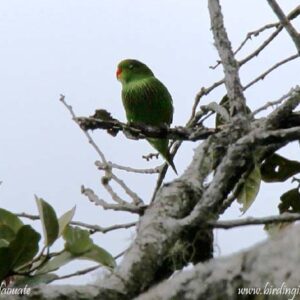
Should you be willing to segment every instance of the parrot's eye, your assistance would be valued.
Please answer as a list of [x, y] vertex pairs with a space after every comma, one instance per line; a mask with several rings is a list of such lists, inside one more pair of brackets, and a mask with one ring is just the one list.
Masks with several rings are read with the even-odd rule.
[[128, 67], [129, 69], [133, 69], [134, 67], [133, 63], [132, 65], [131, 63]]

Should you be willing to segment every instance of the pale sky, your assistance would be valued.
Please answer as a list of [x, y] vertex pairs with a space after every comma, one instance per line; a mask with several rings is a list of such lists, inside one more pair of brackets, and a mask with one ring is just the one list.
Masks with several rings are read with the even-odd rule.
[[[127, 222], [133, 219], [130, 214], [104, 211], [91, 205], [80, 192], [80, 185], [93, 188], [98, 195], [106, 200], [110, 199], [100, 184], [101, 173], [93, 166], [98, 156], [75, 123], [71, 119], [69, 113], [58, 100], [60, 93], [64, 94], [78, 116], [91, 115], [97, 107], [107, 109], [116, 118], [125, 121], [125, 116], [120, 97], [121, 86], [114, 76], [117, 63], [123, 58], [135, 58], [145, 62], [168, 88], [173, 98], [175, 110], [173, 125], [184, 125], [189, 117], [196, 92], [222, 78], [222, 69], [213, 70], [209, 68], [218, 58], [213, 42], [208, 15], [207, 1], [180, 0], [43, 0], [11, 0], [0, 2], [0, 100], [1, 163], [0, 178], [3, 182], [0, 187], [1, 197], [0, 207], [16, 212], [37, 213], [34, 198], [34, 193], [43, 198], [53, 206], [59, 215], [76, 205], [77, 209], [74, 220], [107, 226], [117, 223]], [[277, 20], [266, 1], [256, 0], [222, 0], [225, 23], [234, 48], [238, 46], [248, 32]], [[115, 139], [103, 131], [96, 131], [92, 135], [108, 160], [121, 164], [144, 168], [157, 166], [163, 160], [147, 162], [140, 157], [153, 151], [145, 141], [126, 140], [121, 133]], [[257, 108], [267, 101], [276, 100], [299, 82], [299, 59], [277, 70], [246, 93], [248, 104], [251, 108]], [[282, 32], [266, 51], [240, 71], [243, 84], [247, 83], [276, 62], [296, 53], [296, 49], [286, 33]], [[226, 231], [218, 230], [215, 242], [223, 255], [245, 248], [266, 237], [261, 227], [250, 227]], [[263, 216], [276, 214], [279, 196], [291, 186], [289, 182], [283, 184], [263, 185], [260, 196], [245, 216]], [[124, 230], [105, 235], [97, 234], [93, 237], [97, 243], [115, 255], [126, 248], [134, 236], [134, 230]], [[122, 172], [117, 172], [146, 202], [151, 196], [156, 177], [152, 175], [134, 175]], [[180, 175], [190, 162], [197, 143], [186, 142], [174, 160]], [[261, 41], [269, 35], [265, 33], [248, 44], [237, 58], [242, 58], [254, 49], [257, 41]], [[220, 100], [224, 93], [224, 86], [202, 100], [204, 104]], [[287, 13], [298, 4], [297, 0], [280, 0], [280, 4]], [[240, 218], [240, 212], [237, 205], [233, 205], [223, 218]], [[297, 159], [299, 151], [299, 145], [283, 151], [290, 158]], [[87, 264], [75, 262], [61, 273], [66, 273], [83, 267]], [[166, 180], [172, 180], [175, 176], [170, 170]], [[67, 282], [78, 283], [83, 281], [75, 278]], [[300, 30], [300, 21], [295, 23]]]

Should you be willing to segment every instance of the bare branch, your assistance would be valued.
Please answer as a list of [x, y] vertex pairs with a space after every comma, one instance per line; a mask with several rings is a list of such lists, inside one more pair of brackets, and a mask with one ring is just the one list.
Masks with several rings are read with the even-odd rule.
[[[244, 91], [253, 85], [260, 80], [263, 80], [268, 75], [279, 67], [299, 57], [299, 54], [295, 54], [275, 64], [270, 68], [254, 79], [249, 83], [243, 87]], [[211, 87], [207, 89], [203, 88], [201, 90], [197, 95], [198, 95], [195, 100], [192, 113], [191, 119], [190, 119], [188, 124], [192, 124], [200, 118], [196, 118], [195, 114], [196, 110], [201, 98], [211, 92], [214, 88], [219, 86], [220, 83], [224, 83], [224, 78], [223, 80], [216, 83], [216, 85], [212, 85]], [[260, 109], [256, 112], [251, 114], [251, 116], [253, 116], [259, 112], [265, 109], [266, 108], [261, 108], [263, 109]], [[211, 112], [206, 116], [210, 117], [213, 113]], [[272, 105], [274, 105], [273, 104], [266, 106], [268, 107]], [[203, 118], [203, 120], [201, 121], [203, 121], [207, 118]], [[202, 113], [201, 116], [203, 115]]]
[[202, 126], [197, 126], [192, 128], [178, 127], [175, 128], [159, 127], [150, 126], [145, 124], [132, 124], [128, 125], [117, 120], [109, 121], [104, 121], [99, 119], [93, 118], [80, 117], [76, 119], [80, 124], [81, 128], [85, 130], [104, 129], [113, 129], [116, 133], [119, 131], [123, 131], [126, 135], [127, 138], [134, 139], [161, 138], [166, 138], [172, 140], [188, 140], [193, 141], [205, 139], [212, 134], [215, 133], [215, 129], [211, 128], [206, 128]]
[[221, 221], [209, 222], [208, 224], [214, 228], [229, 229], [236, 227], [246, 226], [253, 225], [260, 225], [273, 224], [285, 222], [294, 222], [300, 220], [300, 214], [293, 213], [284, 213], [284, 214], [273, 216], [264, 217], [258, 218], [249, 217], [241, 220], [231, 220]]
[[[107, 163], [106, 159], [103, 152], [102, 152], [93, 140], [89, 133], [87, 131], [83, 130], [83, 131], [89, 142], [93, 147], [99, 155], [103, 163]], [[79, 125], [80, 128], [80, 123], [79, 123], [75, 114], [72, 108], [72, 106], [68, 105], [65, 100], [65, 96], [63, 95], [61, 95], [60, 100], [68, 110], [72, 116], [73, 120]]]
[[98, 225], [92, 225], [81, 222], [75, 221], [70, 223], [73, 225], [75, 225], [79, 226], [84, 227], [91, 230], [93, 232], [99, 232], [104, 234], [109, 232], [112, 231], [122, 229], [127, 229], [136, 226], [136, 222], [127, 223], [121, 224], [117, 224], [110, 226], [106, 227], [102, 227]]
[[291, 112], [299, 105], [300, 101], [300, 88], [296, 87], [291, 91], [290, 98], [274, 111], [269, 115], [267, 122], [267, 126], [275, 126], [276, 129], [276, 124], [278, 124], [283, 120], [289, 116], [290, 116]]
[[144, 203], [142, 199], [133, 191], [124, 183], [125, 182], [113, 174], [112, 175], [112, 179], [120, 185], [126, 193], [128, 195], [132, 198], [133, 202], [135, 205], [139, 205]]
[[270, 23], [272, 24], [267, 24], [258, 29], [248, 33], [246, 37], [239, 47], [234, 51], [235, 56], [244, 46], [247, 42], [247, 41], [252, 39], [252, 37], [256, 37], [258, 36], [264, 31], [268, 29], [275, 28], [273, 27], [278, 27], [279, 23]]
[[223, 21], [223, 18], [220, 5], [219, 0], [208, 0], [208, 6], [210, 15], [211, 23], [211, 27], [214, 35], [215, 45], [217, 49], [222, 62], [223, 67], [225, 76], [225, 85], [227, 90], [227, 94], [230, 102], [230, 111], [232, 115], [235, 110], [240, 116], [246, 116], [246, 105], [242, 87], [239, 76], [239, 66], [236, 60], [235, 60], [230, 41], [229, 41]]
[[132, 191], [125, 183], [114, 174], [112, 173], [111, 164], [108, 163], [103, 153], [94, 141], [91, 136], [87, 131], [83, 129], [79, 120], [76, 116], [71, 106], [67, 104], [65, 100], [65, 96], [61, 95], [60, 100], [65, 106], [69, 111], [73, 118], [73, 120], [77, 123], [84, 133], [90, 143], [99, 155], [101, 159], [102, 168], [105, 172], [105, 176], [102, 179], [102, 183], [104, 187], [108, 192], [111, 195], [112, 199], [122, 206], [128, 203], [122, 199], [112, 188], [109, 184], [109, 182], [112, 178], [124, 189], [126, 193], [132, 197], [133, 202], [140, 204], [143, 203], [142, 199], [138, 197], [138, 195]]
[[299, 54], [300, 54], [300, 36], [289, 20], [286, 16], [281, 8], [275, 0], [267, 0], [267, 1], [274, 12], [277, 16], [281, 23], [287, 31], [290, 36], [292, 39], [297, 49]]
[[[280, 22], [265, 25], [257, 30], [248, 33], [246, 38], [234, 53], [235, 55], [243, 47], [247, 40], [251, 38], [252, 36], [256, 36], [262, 32], [266, 29], [276, 27], [278, 28], [254, 51], [243, 59], [238, 62], [238, 65], [241, 67], [249, 61], [260, 54], [275, 38], [282, 30], [283, 28]], [[202, 88], [197, 94], [193, 105], [191, 117], [188, 123], [191, 123], [196, 113], [197, 108], [203, 96], [207, 95], [216, 88], [224, 83], [224, 79], [223, 79], [216, 82], [207, 88]], [[300, 13], [300, 5], [299, 5], [288, 14], [288, 19], [291, 20], [297, 17]], [[218, 63], [212, 68], [216, 68], [222, 61], [218, 61]]]
[[240, 190], [240, 189], [244, 184], [248, 174], [250, 173], [248, 172], [244, 172], [241, 177], [238, 181], [230, 194], [223, 202], [220, 209], [220, 214], [221, 214], [226, 211], [227, 208], [231, 206], [232, 203], [236, 200], [238, 193]]
[[[102, 227], [98, 225], [93, 225], [77, 221], [71, 221], [70, 224], [76, 226], [78, 226], [89, 229], [90, 230], [93, 232], [99, 232], [104, 234], [109, 232], [112, 231], [122, 229], [127, 229], [135, 226], [136, 224], [136, 222], [127, 223], [123, 224], [117, 224], [110, 226], [106, 227]], [[40, 217], [37, 215], [33, 215], [25, 213], [18, 213], [15, 215], [22, 218], [26, 218], [32, 220], [40, 220]]]
[[103, 185], [106, 190], [110, 195], [112, 199], [113, 200], [117, 203], [121, 205], [125, 205], [129, 203], [127, 202], [118, 196], [119, 195], [115, 192], [114, 191], [110, 185], [109, 182], [105, 182], [104, 184], [103, 182]]
[[275, 64], [270, 68], [264, 72], [256, 78], [250, 82], [246, 85], [244, 86], [243, 90], [245, 90], [247, 89], [256, 83], [260, 80], [262, 80], [270, 73], [282, 65], [287, 63], [299, 57], [299, 54], [295, 54]]
[[294, 91], [294, 89], [290, 89], [292, 90], [288, 92], [288, 93], [282, 96], [277, 100], [273, 101], [269, 101], [264, 105], [252, 112], [251, 116], [253, 117], [260, 112], [267, 109], [268, 108], [272, 106], [273, 106], [277, 105], [281, 103], [289, 97], [291, 96], [291, 95]]
[[[251, 59], [258, 55], [273, 39], [279, 34], [283, 27], [282, 26], [280, 22], [278, 22], [276, 23], [267, 24], [260, 28], [254, 31], [248, 33], [245, 39], [234, 53], [235, 54], [237, 54], [246, 43], [246, 42], [254, 36], [257, 36], [264, 31], [272, 28], [277, 27], [276, 31], [270, 35], [270, 37], [256, 50], [248, 57], [244, 58], [243, 60], [238, 63], [242, 65], [249, 61]], [[300, 13], [300, 5], [299, 5], [288, 14], [288, 19], [291, 20], [297, 17]]]
[[76, 271], [76, 272], [61, 276], [54, 278], [51, 282], [59, 280], [67, 279], [70, 278], [87, 274], [93, 272], [103, 266], [99, 265], [95, 265], [97, 266], [90, 267], [82, 270]]
[[216, 88], [220, 86], [225, 83], [225, 80], [223, 79], [214, 83], [210, 86], [208, 88], [202, 87], [200, 91], [196, 94], [194, 103], [192, 108], [192, 112], [190, 120], [189, 119], [188, 124], [192, 123], [194, 118], [196, 114], [197, 107], [199, 104], [203, 96], [207, 95]]
[[[160, 173], [162, 166], [159, 166], [155, 168], [149, 169], [140, 169], [124, 166], [114, 163], [109, 161], [108, 164], [110, 168], [114, 169], [123, 170], [128, 172], [144, 174], [151, 174]], [[103, 170], [106, 166], [103, 165], [100, 161], [96, 161], [95, 163], [97, 167], [101, 170]]]
[[204, 264], [200, 264], [178, 273], [135, 298], [135, 300], [149, 300], [158, 299], [171, 300], [178, 299], [182, 300], [199, 299], [205, 299], [209, 300], [216, 299], [270, 299], [297, 299], [300, 291], [298, 285], [300, 273], [299, 272], [299, 263], [300, 255], [299, 251], [300, 243], [299, 237], [300, 231], [300, 226], [294, 226], [289, 230], [285, 231], [244, 251], [225, 257], [218, 258]]
[[252, 59], [260, 54], [275, 38], [282, 30], [282, 26], [279, 26], [263, 43], [254, 51], [249, 55], [247, 56], [243, 59], [239, 61], [239, 65], [241, 66], [245, 64]]
[[[267, 24], [258, 29], [254, 31], [249, 32], [238, 48], [234, 51], [234, 55], [235, 55], [245, 46], [248, 41], [252, 39], [252, 37], [256, 37], [263, 32], [268, 29], [272, 29], [272, 28], [280, 26], [280, 23], [276, 22], [278, 23], [275, 23]], [[211, 69], [216, 69], [221, 63], [221, 61], [217, 61], [217, 62], [214, 66], [210, 66]]]
[[133, 213], [142, 214], [146, 206], [138, 206], [131, 204], [127, 203], [122, 205], [123, 204], [112, 204], [108, 203], [102, 199], [99, 198], [90, 188], [86, 188], [82, 185], [81, 190], [84, 195], [88, 197], [89, 201], [95, 204], [96, 205], [103, 207], [103, 209], [112, 209], [110, 210], [129, 212]]
[[283, 143], [295, 141], [300, 139], [300, 126], [295, 127], [286, 129], [282, 129], [263, 131], [256, 135], [255, 138], [256, 143], [262, 145], [267, 145], [271, 143]]

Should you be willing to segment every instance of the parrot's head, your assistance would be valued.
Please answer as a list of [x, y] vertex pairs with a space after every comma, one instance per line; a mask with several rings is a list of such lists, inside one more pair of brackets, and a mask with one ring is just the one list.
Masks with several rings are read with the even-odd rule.
[[121, 61], [118, 65], [116, 75], [117, 79], [123, 84], [126, 83], [124, 84], [137, 80], [144, 79], [148, 77], [154, 76], [153, 72], [150, 70], [148, 66], [141, 62], [137, 60], [133, 59], [128, 59]]

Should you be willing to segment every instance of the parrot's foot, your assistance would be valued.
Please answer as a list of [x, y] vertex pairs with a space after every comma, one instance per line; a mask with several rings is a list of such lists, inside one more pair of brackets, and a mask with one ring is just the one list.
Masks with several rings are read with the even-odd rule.
[[143, 155], [142, 158], [146, 159], [148, 161], [154, 158], [154, 156], [157, 160], [159, 156], [159, 153], [151, 153], [147, 155]]

